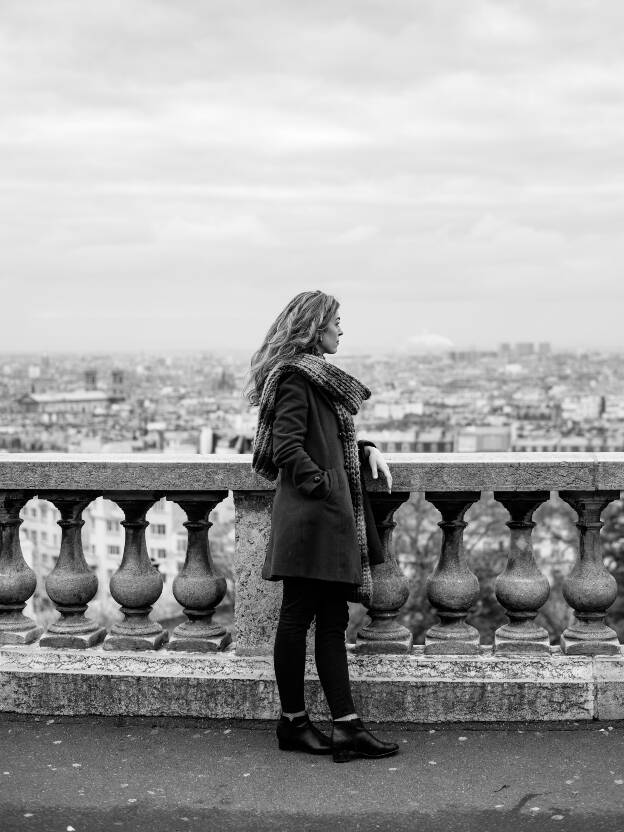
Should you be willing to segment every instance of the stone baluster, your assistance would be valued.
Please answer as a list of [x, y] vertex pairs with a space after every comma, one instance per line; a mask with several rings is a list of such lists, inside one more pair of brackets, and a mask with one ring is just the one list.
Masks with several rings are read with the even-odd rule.
[[601, 513], [610, 502], [619, 499], [619, 491], [562, 491], [559, 496], [576, 511], [578, 516], [577, 527], [579, 531], [579, 555], [573, 568], [563, 585], [563, 596], [574, 610], [575, 620], [561, 635], [561, 648], [564, 653], [589, 655], [602, 654], [618, 654], [620, 650], [619, 642], [616, 632], [605, 624], [606, 611], [616, 599], [617, 585], [615, 578], [604, 567], [600, 531], [603, 524], [600, 518]]
[[441, 555], [433, 574], [427, 581], [428, 598], [440, 618], [440, 623], [432, 626], [425, 634], [425, 654], [475, 654], [480, 652], [479, 632], [466, 622], [467, 614], [479, 595], [478, 579], [467, 565], [463, 548], [463, 531], [467, 524], [462, 518], [469, 507], [480, 498], [479, 492], [426, 492], [425, 496], [440, 512], [443, 518], [439, 525], [443, 532]]
[[126, 519], [120, 523], [125, 528], [125, 542], [121, 566], [110, 580], [110, 593], [121, 606], [124, 620], [112, 626], [109, 635], [104, 639], [103, 647], [110, 650], [117, 649], [144, 650], [157, 649], [168, 640], [168, 632], [158, 623], [148, 618], [154, 604], [161, 594], [163, 586], [162, 576], [150, 561], [145, 540], [145, 530], [149, 523], [145, 518], [146, 513], [155, 501], [154, 495], [133, 495], [112, 497], [123, 511]]
[[19, 536], [19, 527], [23, 522], [18, 513], [33, 495], [31, 491], [4, 492], [0, 499], [0, 521], [2, 528], [0, 555], [0, 644], [28, 644], [38, 639], [44, 629], [23, 613], [24, 606], [36, 589], [36, 575], [23, 559]]
[[208, 531], [212, 524], [207, 517], [217, 504], [227, 497], [228, 491], [217, 491], [200, 494], [174, 495], [169, 496], [186, 512], [188, 520], [184, 524], [188, 531], [186, 559], [182, 572], [173, 580], [173, 595], [183, 607], [188, 620], [176, 627], [167, 646], [171, 650], [211, 652], [222, 649], [231, 642], [231, 635], [224, 626], [212, 623], [212, 619], [216, 606], [222, 601], [227, 589], [225, 578], [218, 576], [215, 572], [210, 553]]
[[399, 624], [396, 620], [401, 608], [409, 596], [409, 587], [391, 548], [392, 535], [395, 527], [394, 513], [409, 497], [409, 493], [399, 493], [387, 494], [381, 493], [370, 493], [371, 506], [384, 551], [384, 563], [372, 566], [373, 595], [368, 612], [371, 622], [359, 630], [353, 650], [357, 653], [408, 653], [412, 648], [413, 636], [409, 629]]
[[550, 654], [550, 644], [547, 630], [535, 624], [534, 620], [540, 608], [548, 599], [550, 592], [549, 580], [540, 572], [533, 555], [531, 537], [535, 524], [532, 519], [534, 511], [549, 498], [549, 492], [495, 492], [493, 497], [507, 509], [511, 518], [506, 524], [510, 530], [510, 546], [508, 560], [505, 570], [496, 578], [495, 589], [498, 601], [504, 607], [510, 622], [498, 628], [495, 633], [494, 652], [501, 654]]
[[44, 495], [62, 512], [58, 524], [62, 530], [59, 556], [56, 565], [45, 581], [47, 593], [61, 615], [59, 620], [50, 625], [40, 640], [40, 646], [53, 647], [86, 648], [102, 642], [107, 630], [85, 616], [88, 604], [95, 596], [98, 586], [97, 576], [90, 570], [85, 560], [82, 547], [81, 530], [84, 524], [81, 514], [95, 496], [77, 493], [56, 493]]

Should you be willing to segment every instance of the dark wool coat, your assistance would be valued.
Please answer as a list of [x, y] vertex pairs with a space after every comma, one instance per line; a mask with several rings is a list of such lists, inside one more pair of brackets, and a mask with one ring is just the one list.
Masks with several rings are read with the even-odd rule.
[[[284, 376], [278, 387], [272, 436], [274, 463], [279, 469], [273, 505], [271, 530], [262, 577], [269, 580], [278, 580], [284, 577], [310, 578], [360, 585], [361, 581], [361, 562], [353, 508], [337, 420], [330, 403], [323, 392], [296, 371]], [[363, 487], [363, 497], [370, 565], [383, 562], [383, 553], [367, 494]], [[359, 443], [361, 465], [364, 445], [373, 443]]]

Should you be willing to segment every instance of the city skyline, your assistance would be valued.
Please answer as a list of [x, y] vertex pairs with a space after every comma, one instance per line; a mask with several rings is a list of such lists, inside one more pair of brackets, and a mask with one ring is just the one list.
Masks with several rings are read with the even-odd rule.
[[448, 338], [459, 348], [493, 348], [502, 341], [550, 341], [558, 348], [621, 349], [623, 184], [620, 143], [624, 132], [621, 35], [624, 10], [617, 2], [587, 3], [527, 5], [510, 2], [347, 2], [238, 4], [137, 0], [132, 5], [92, 3], [87, 14], [79, 0], [37, 0], [28, 4], [8, 1], [0, 11], [2, 138], [0, 224], [2, 250], [0, 351], [255, 350], [276, 313], [299, 290], [321, 288], [341, 300], [344, 352], [399, 350], [409, 337], [428, 331]]

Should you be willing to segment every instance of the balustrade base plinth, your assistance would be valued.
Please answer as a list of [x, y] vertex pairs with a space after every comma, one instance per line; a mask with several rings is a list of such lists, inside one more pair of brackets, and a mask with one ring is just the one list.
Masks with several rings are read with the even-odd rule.
[[167, 650], [191, 652], [202, 652], [206, 653], [222, 651], [232, 643], [232, 635], [228, 631], [223, 634], [206, 637], [178, 634], [174, 633], [166, 646]]
[[568, 637], [564, 632], [560, 639], [560, 644], [562, 652], [566, 655], [584, 655], [588, 656], [601, 655], [620, 655], [621, 651], [621, 646], [616, 634], [613, 638], [602, 638], [594, 640], [580, 640], [573, 637]]
[[510, 656], [517, 655], [521, 656], [540, 655], [551, 655], [551, 646], [549, 640], [548, 635], [542, 638], [537, 638], [524, 640], [520, 640], [495, 633], [494, 646], [494, 653], [497, 655]]
[[604, 622], [604, 618], [600, 619], [596, 614], [585, 613], [582, 618], [578, 617], [570, 626], [565, 629], [560, 638], [560, 644], [562, 652], [567, 655], [619, 655], [621, 646], [616, 632]]
[[518, 655], [522, 656], [539, 655], [547, 655], [551, 654], [551, 648], [548, 631], [544, 628], [536, 625], [533, 621], [524, 620], [503, 625], [496, 630], [494, 638], [494, 653], [498, 655]]
[[34, 626], [30, 628], [21, 630], [12, 630], [0, 631], [0, 645], [24, 645], [33, 643], [42, 635], [44, 628], [40, 626]]
[[384, 634], [384, 638], [368, 637], [359, 632], [354, 644], [349, 648], [352, 653], [365, 655], [376, 654], [405, 654], [410, 653], [413, 645], [413, 634], [405, 628], [405, 633], [398, 632], [393, 634]]
[[84, 649], [97, 645], [105, 639], [107, 632], [105, 628], [97, 628], [89, 632], [77, 633], [56, 633], [49, 630], [41, 637], [39, 643], [40, 647], [61, 648]]
[[481, 651], [479, 630], [463, 622], [460, 626], [454, 624], [450, 626], [435, 625], [428, 630], [425, 636], [424, 655], [478, 655]]
[[396, 640], [381, 642], [370, 641], [359, 639], [349, 648], [355, 654], [365, 655], [384, 654], [388, 655], [397, 654], [406, 654], [410, 653], [413, 645], [413, 637], [408, 637], [403, 640]]
[[169, 639], [169, 633], [164, 630], [158, 633], [142, 635], [118, 634], [110, 633], [104, 640], [102, 644], [104, 650], [157, 650], [163, 646]]

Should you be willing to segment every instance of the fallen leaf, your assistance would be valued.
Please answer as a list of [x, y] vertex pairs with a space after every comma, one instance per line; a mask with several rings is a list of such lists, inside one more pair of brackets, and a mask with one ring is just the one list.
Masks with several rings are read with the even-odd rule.
[[55, 742], [54, 740], [52, 744], [61, 744], [62, 742], [62, 740], [56, 740]]
[[28, 818], [33, 817], [33, 813], [24, 813], [23, 817]]
[[558, 821], [563, 820], [565, 816], [561, 815], [552, 815], [551, 818], [551, 820]]
[[463, 737], [459, 737], [458, 740], [460, 742], [466, 741], [467, 739], [467, 737], [461, 736]]

